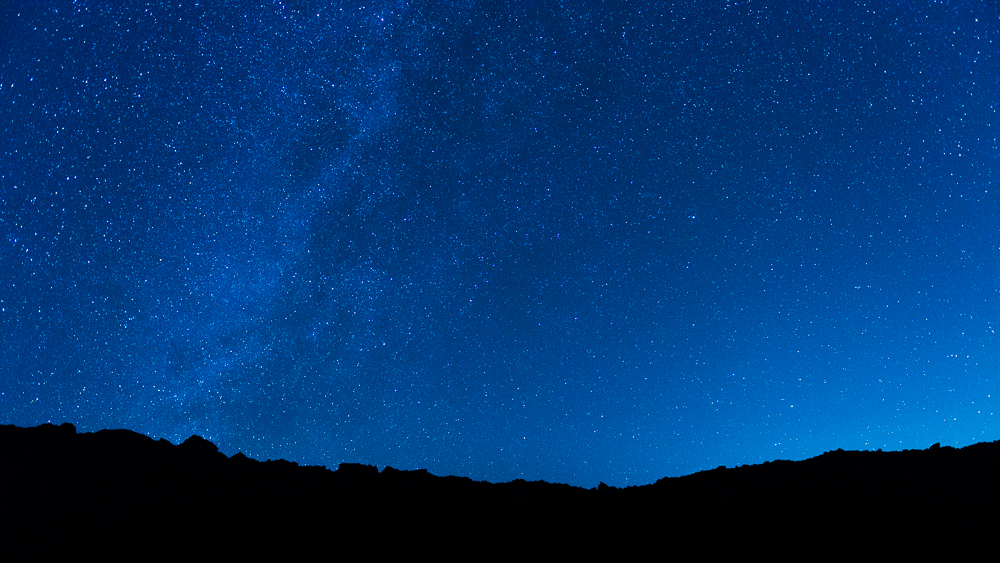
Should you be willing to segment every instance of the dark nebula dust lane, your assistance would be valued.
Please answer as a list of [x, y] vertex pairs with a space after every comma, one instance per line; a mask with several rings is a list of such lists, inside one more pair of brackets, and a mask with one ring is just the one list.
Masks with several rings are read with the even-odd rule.
[[542, 479], [585, 486], [642, 484], [715, 466], [812, 457], [830, 449], [922, 448], [997, 439], [994, 395], [1000, 372], [1000, 144], [1000, 9], [991, 4], [928, 0], [867, 4], [820, 1], [605, 2], [543, 1], [475, 2], [155, 2], [141, 6], [18, 0], [0, 4], [0, 420], [23, 426], [70, 421], [83, 431], [123, 427], [178, 443], [197, 433], [229, 453], [326, 465], [357, 462], [498, 481]]

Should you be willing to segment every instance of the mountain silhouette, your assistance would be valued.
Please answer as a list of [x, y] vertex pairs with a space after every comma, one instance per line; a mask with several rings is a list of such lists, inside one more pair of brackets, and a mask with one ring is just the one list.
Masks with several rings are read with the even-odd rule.
[[347, 463], [334, 470], [282, 460], [259, 462], [239, 453], [227, 458], [213, 443], [194, 435], [178, 446], [123, 429], [79, 434], [71, 423], [24, 428], [0, 425], [0, 500], [5, 560], [48, 559], [91, 554], [112, 559], [243, 557], [337, 558], [341, 557], [478, 559], [505, 556], [538, 558], [679, 556], [683, 557], [793, 550], [799, 554], [871, 548], [871, 540], [895, 553], [936, 541], [974, 541], [990, 537], [998, 522], [1000, 441], [959, 448], [935, 445], [928, 449], [885, 452], [835, 450], [800, 462], [782, 461], [712, 470], [623, 489], [602, 484], [594, 489], [520, 480], [497, 484], [465, 478]]

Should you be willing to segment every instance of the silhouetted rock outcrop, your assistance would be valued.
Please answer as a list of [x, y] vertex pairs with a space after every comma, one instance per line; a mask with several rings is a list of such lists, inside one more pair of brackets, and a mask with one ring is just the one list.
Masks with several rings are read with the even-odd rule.
[[421, 556], [465, 558], [502, 554], [562, 557], [641, 554], [650, 547], [669, 550], [693, 548], [713, 553], [753, 551], [755, 546], [781, 545], [789, 549], [814, 549], [819, 546], [859, 547], [872, 535], [919, 547], [927, 538], [974, 539], [991, 532], [998, 523], [1000, 441], [957, 449], [937, 444], [925, 451], [869, 452], [835, 450], [801, 462], [782, 461], [706, 471], [645, 486], [621, 489], [601, 484], [594, 489], [520, 480], [496, 485], [459, 477], [437, 477], [424, 470], [406, 471], [344, 462], [337, 471], [282, 460], [258, 462], [240, 453], [228, 458], [210, 442], [194, 435], [178, 446], [122, 429], [81, 434], [70, 424], [31, 427], [0, 426], [0, 495], [5, 553], [13, 560], [98, 554], [115, 558], [215, 556], [296, 557], [322, 552], [376, 557]]
[[338, 468], [338, 472], [343, 478], [365, 479], [369, 479], [377, 477], [379, 473], [378, 468], [373, 465], [367, 465], [356, 463], [341, 463]]
[[201, 457], [206, 458], [219, 453], [217, 446], [211, 442], [197, 435], [193, 435], [179, 445], [179, 449], [188, 455], [195, 457]]

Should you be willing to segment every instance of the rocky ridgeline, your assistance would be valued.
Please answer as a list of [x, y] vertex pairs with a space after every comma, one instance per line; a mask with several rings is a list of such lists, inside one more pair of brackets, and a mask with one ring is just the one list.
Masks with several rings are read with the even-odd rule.
[[1000, 522], [997, 509], [1000, 442], [896, 452], [832, 451], [811, 459], [718, 469], [626, 489], [604, 486], [587, 489], [538, 481], [495, 484], [462, 478], [344, 463], [335, 471], [282, 460], [259, 462], [238, 453], [228, 458], [211, 443], [195, 435], [178, 446], [122, 429], [79, 434], [71, 424], [30, 427], [0, 426], [0, 501], [5, 551], [18, 559], [95, 554], [113, 558], [270, 556], [275, 557], [411, 557], [478, 558], [496, 555], [541, 557], [642, 555], [652, 548], [664, 556], [688, 553], [737, 554], [764, 549], [861, 548], [873, 538], [891, 538], [893, 549], [925, 545], [928, 541], [988, 538]]

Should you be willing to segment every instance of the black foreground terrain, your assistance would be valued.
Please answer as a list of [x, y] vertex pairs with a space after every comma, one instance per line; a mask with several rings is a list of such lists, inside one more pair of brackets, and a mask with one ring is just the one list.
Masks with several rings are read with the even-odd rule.
[[990, 540], [999, 526], [1000, 442], [893, 452], [832, 451], [801, 462], [784, 461], [706, 471], [641, 487], [585, 489], [540, 481], [494, 484], [462, 478], [344, 463], [337, 471], [280, 460], [259, 462], [238, 454], [228, 458], [211, 443], [195, 435], [177, 446], [122, 429], [79, 434], [69, 423], [28, 428], [0, 425], [0, 505], [3, 560], [44, 559], [95, 555], [112, 559], [287, 557], [328, 560], [348, 558], [494, 559], [497, 555], [518, 558], [627, 557], [666, 559], [768, 552], [797, 556], [834, 549], [850, 550], [880, 546], [890, 553], [942, 541]]

